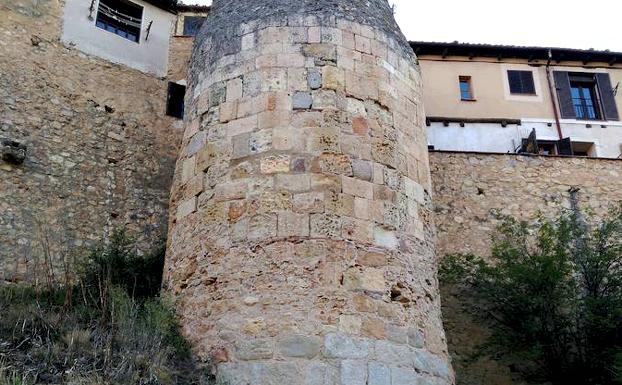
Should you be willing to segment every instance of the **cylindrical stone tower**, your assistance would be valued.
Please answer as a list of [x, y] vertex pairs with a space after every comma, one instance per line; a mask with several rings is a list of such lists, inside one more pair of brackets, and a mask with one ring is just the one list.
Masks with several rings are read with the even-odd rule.
[[176, 298], [183, 328], [199, 355], [213, 363], [220, 383], [232, 385], [444, 385], [453, 383], [441, 319], [431, 207], [430, 181], [419, 68], [413, 53], [395, 22], [387, 0], [216, 0], [196, 43], [191, 66], [186, 107], [186, 131], [173, 188], [169, 244], [165, 276], [166, 288]]

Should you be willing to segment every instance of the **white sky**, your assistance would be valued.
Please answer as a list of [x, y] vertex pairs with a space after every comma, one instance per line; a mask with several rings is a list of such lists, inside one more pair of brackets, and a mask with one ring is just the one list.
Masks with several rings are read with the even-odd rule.
[[[390, 0], [396, 7], [396, 18], [408, 40], [447, 42], [457, 41], [461, 42], [518, 45], [548, 46], [570, 48], [609, 50], [622, 52], [622, 1], [617, 0], [442, 0]], [[209, 5], [212, 0], [181, 0], [185, 3]]]

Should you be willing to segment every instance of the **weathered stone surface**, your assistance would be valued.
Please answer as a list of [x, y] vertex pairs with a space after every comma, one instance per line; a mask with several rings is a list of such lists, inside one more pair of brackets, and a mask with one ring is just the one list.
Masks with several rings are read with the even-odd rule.
[[308, 85], [310, 89], [314, 90], [318, 89], [322, 87], [322, 75], [320, 71], [316, 69], [312, 69], [308, 71], [307, 80], [308, 78]]
[[283, 356], [290, 357], [308, 358], [309, 359], [316, 357], [320, 352], [322, 346], [322, 342], [320, 338], [315, 336], [292, 335], [290, 336], [286, 336], [279, 341], [278, 346], [279, 351]]
[[413, 370], [396, 367], [392, 367], [391, 370], [392, 385], [419, 385], [421, 379], [423, 377]]
[[313, 103], [313, 98], [310, 92], [296, 92], [293, 96], [293, 106], [294, 110], [306, 109], [310, 109]]
[[384, 364], [377, 362], [371, 361], [368, 366], [368, 381], [367, 385], [391, 385], [391, 372], [388, 366]]
[[370, 340], [349, 336], [342, 334], [332, 333], [325, 336], [323, 355], [328, 358], [351, 359], [360, 359], [367, 358], [370, 354], [371, 350], [373, 346]]
[[[431, 209], [430, 190], [423, 114], [411, 114], [420, 97], [420, 74], [409, 46], [397, 29], [386, 0], [331, 0], [294, 2], [279, 0], [232, 1], [215, 0], [208, 21], [197, 38], [188, 81], [187, 118], [188, 138], [204, 130], [210, 155], [201, 157], [194, 169], [188, 165], [186, 184], [174, 183], [172, 202], [188, 199], [190, 181], [205, 174], [205, 190], [214, 191], [213, 197], [202, 199], [195, 213], [175, 222], [170, 232], [165, 279], [167, 289], [177, 298], [184, 331], [202, 357], [209, 359], [215, 348], [226, 349], [254, 340], [271, 340], [275, 351], [246, 349], [247, 354], [225, 367], [233, 383], [274, 384], [369, 385], [370, 362], [384, 362], [375, 353], [376, 342], [397, 338], [410, 353], [406, 332], [390, 334], [389, 326], [420, 325], [426, 336], [424, 350], [447, 357], [437, 294], [433, 223], [422, 224], [422, 213]], [[379, 384], [387, 383], [387, 369], [371, 370]], [[178, 164], [192, 161], [186, 154], [186, 142]], [[199, 269], [183, 269], [192, 260], [199, 260]], [[256, 304], [243, 301], [248, 295], [261, 299]], [[400, 300], [391, 297], [399, 286]], [[250, 373], [231, 373], [246, 368]]]
[[383, 293], [388, 290], [383, 270], [372, 268], [367, 268], [363, 269], [359, 268], [351, 268], [344, 274], [343, 283], [345, 288], [349, 290], [363, 290], [372, 292]]
[[385, 340], [378, 340], [375, 345], [375, 358], [379, 361], [389, 365], [409, 368], [413, 370], [415, 369], [415, 364], [414, 360], [415, 354], [412, 348], [407, 345], [398, 344]]
[[268, 339], [255, 339], [257, 340], [252, 340], [240, 342], [237, 347], [236, 352], [236, 357], [242, 360], [253, 360], [268, 359], [272, 358], [274, 352], [274, 348], [272, 340]]
[[365, 362], [359, 361], [345, 360], [341, 362], [341, 385], [367, 385], [367, 366]]
[[[0, 7], [0, 169], [0, 286], [6, 281], [14, 283], [39, 280], [52, 273], [59, 278], [64, 276], [64, 258], [68, 251], [84, 256], [81, 250], [109, 237], [115, 228], [124, 227], [137, 238], [140, 252], [147, 252], [165, 236], [167, 229], [169, 194], [177, 154], [183, 138], [183, 123], [164, 115], [168, 79], [162, 79], [82, 53], [60, 43], [64, 2], [49, 1], [33, 2], [2, 1]], [[51, 258], [48, 271], [43, 271], [44, 256]], [[170, 210], [170, 219], [176, 218], [177, 208]], [[40, 241], [47, 238], [45, 249]], [[176, 203], [192, 198], [188, 196]]]

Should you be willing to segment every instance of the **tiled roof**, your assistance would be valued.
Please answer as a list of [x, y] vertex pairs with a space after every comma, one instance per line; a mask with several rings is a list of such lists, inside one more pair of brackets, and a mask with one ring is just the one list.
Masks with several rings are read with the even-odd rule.
[[211, 6], [206, 6], [186, 4], [182, 4], [179, 0], [142, 0], [157, 7], [173, 13], [182, 12], [187, 12], [206, 13], [210, 11]]
[[557, 62], [568, 61], [579, 61], [585, 64], [596, 62], [603, 62], [612, 65], [618, 63], [622, 63], [622, 53], [618, 52], [613, 52], [608, 50], [602, 51], [592, 49], [584, 50], [580, 49], [549, 47], [536, 47], [505, 45], [481, 44], [477, 44], [453, 42], [449, 43], [441, 42], [423, 42], [411, 41], [410, 45], [418, 56], [433, 55], [437, 55], [445, 57], [455, 56], [472, 58], [477, 57], [487, 57], [496, 58], [500, 60], [504, 59], [515, 58], [526, 59], [530, 61], [542, 60], [546, 61], [550, 59]]

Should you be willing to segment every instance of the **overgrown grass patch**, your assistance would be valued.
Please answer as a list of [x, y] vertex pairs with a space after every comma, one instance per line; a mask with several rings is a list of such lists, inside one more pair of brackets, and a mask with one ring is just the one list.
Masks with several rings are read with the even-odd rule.
[[132, 241], [122, 232], [117, 232], [108, 245], [95, 248], [86, 257], [72, 281], [39, 290], [28, 286], [0, 286], [0, 385], [67, 384], [130, 384], [151, 385], [208, 383], [209, 378], [195, 364], [186, 341], [181, 335], [176, 317], [171, 307], [159, 294], [164, 259], [162, 247], [147, 256], [137, 255]]

